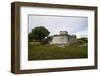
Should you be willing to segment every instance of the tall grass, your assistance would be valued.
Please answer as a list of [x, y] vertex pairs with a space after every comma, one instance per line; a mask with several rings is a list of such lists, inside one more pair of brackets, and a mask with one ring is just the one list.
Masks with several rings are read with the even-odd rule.
[[70, 46], [60, 47], [56, 45], [35, 45], [29, 44], [28, 47], [28, 59], [31, 60], [40, 60], [55, 59], [67, 59], [82, 58], [87, 58], [88, 56], [87, 46], [80, 46], [82, 47], [76, 46]]

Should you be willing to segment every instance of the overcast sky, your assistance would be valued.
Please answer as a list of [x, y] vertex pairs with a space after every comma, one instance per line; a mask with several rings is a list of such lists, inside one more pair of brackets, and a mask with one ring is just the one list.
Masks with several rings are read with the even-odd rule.
[[76, 17], [72, 16], [74, 17], [68, 16], [50, 16], [36, 15], [29, 15], [28, 22], [29, 20], [28, 24], [29, 22], [28, 26], [29, 24], [29, 31], [27, 32], [31, 32], [34, 27], [39, 26], [43, 26], [49, 30], [50, 31], [50, 35], [60, 34], [58, 33], [61, 31], [66, 31], [70, 34], [72, 35], [73, 34], [77, 35], [78, 39], [80, 37], [87, 37], [88, 35], [87, 36], [88, 30], [88, 18], [86, 17]]

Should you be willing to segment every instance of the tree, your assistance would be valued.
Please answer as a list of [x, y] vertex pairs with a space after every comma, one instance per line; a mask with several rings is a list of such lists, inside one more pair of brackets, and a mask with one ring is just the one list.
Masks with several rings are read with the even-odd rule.
[[39, 40], [40, 41], [49, 35], [50, 32], [43, 26], [37, 26], [39, 27], [34, 27], [36, 28], [32, 29], [32, 33], [31, 38], [36, 39], [34, 40]]
[[33, 40], [33, 36], [31, 32], [28, 34], [28, 40], [29, 42]]
[[81, 44], [88, 43], [88, 38], [83, 37], [78, 39], [76, 40]]

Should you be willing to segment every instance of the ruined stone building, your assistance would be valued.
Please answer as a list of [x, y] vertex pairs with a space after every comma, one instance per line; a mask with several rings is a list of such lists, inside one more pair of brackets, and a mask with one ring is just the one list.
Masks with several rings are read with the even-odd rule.
[[60, 31], [60, 34], [58, 35], [54, 35], [53, 34], [52, 39], [49, 43], [50, 44], [57, 44], [68, 45], [76, 43], [77, 41], [76, 35], [69, 35], [67, 31]]

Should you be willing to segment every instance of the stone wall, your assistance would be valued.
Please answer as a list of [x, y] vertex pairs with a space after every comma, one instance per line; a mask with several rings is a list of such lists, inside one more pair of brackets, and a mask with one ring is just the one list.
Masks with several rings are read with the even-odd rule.
[[55, 36], [51, 39], [53, 40], [49, 43], [52, 44], [68, 44], [68, 37], [66, 36]]
[[68, 35], [68, 34], [65, 30], [64, 32], [62, 31], [61, 30], [60, 35], [54, 35], [52, 39], [53, 40], [48, 43], [51, 44], [61, 44], [68, 45], [76, 43], [77, 41], [76, 35]]

